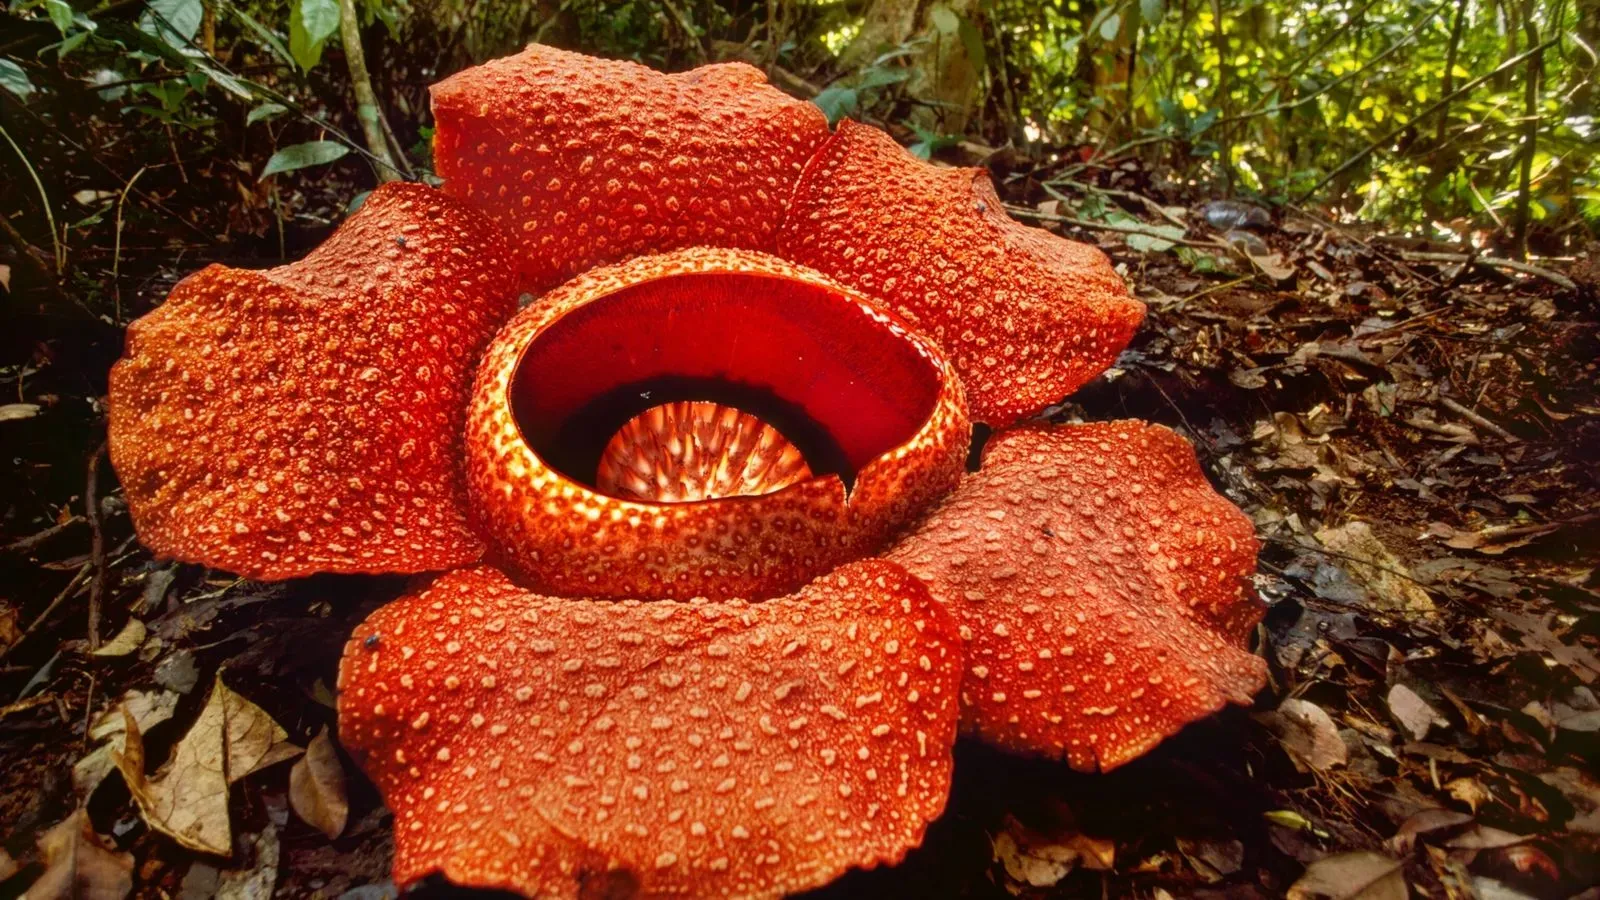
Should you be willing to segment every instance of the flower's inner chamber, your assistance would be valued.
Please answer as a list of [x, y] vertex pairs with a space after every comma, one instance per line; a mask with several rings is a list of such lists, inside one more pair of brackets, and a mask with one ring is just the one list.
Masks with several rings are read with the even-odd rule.
[[849, 484], [864, 465], [912, 438], [932, 414], [940, 386], [937, 368], [897, 324], [852, 297], [823, 286], [763, 274], [707, 273], [671, 276], [631, 285], [576, 309], [540, 331], [524, 351], [512, 390], [513, 407], [524, 439], [544, 461], [568, 477], [615, 497], [653, 502], [683, 502], [769, 493], [816, 476], [837, 475]]
[[736, 408], [708, 401], [680, 401], [653, 407], [629, 420], [607, 443], [598, 466], [596, 487], [608, 495], [655, 502], [685, 502], [734, 496], [767, 494], [813, 476], [803, 453], [774, 427]]

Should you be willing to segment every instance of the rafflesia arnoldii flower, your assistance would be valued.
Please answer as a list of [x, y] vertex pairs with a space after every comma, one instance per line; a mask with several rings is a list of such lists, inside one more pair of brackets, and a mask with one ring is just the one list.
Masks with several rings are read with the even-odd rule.
[[[271, 580], [321, 573], [444, 573], [373, 614], [352, 636], [341, 665], [340, 737], [394, 810], [397, 883], [439, 872], [455, 883], [554, 897], [652, 895], [768, 897], [824, 884], [849, 868], [898, 861], [945, 806], [957, 733], [1087, 769], [1115, 767], [1263, 683], [1264, 663], [1244, 649], [1260, 611], [1247, 586], [1257, 546], [1248, 519], [1209, 487], [1188, 444], [1167, 429], [1130, 421], [1068, 426], [1017, 424], [1108, 367], [1144, 314], [1100, 252], [1009, 220], [983, 172], [924, 164], [876, 129], [846, 121], [832, 132], [818, 109], [773, 90], [754, 67], [724, 63], [674, 75], [539, 47], [450, 77], [432, 89], [440, 190], [387, 184], [305, 260], [263, 272], [209, 266], [133, 327], [111, 383], [111, 452], [141, 538], [158, 554]], [[998, 429], [967, 474], [972, 420]]]

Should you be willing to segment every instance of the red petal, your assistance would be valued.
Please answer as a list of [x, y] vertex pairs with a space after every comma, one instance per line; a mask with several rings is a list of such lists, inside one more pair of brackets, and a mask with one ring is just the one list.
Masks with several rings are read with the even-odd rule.
[[772, 897], [824, 884], [849, 868], [898, 861], [944, 807], [949, 785], [961, 664], [954, 626], [916, 580], [894, 565], [872, 560], [845, 567], [790, 596], [758, 604], [564, 600], [524, 593], [488, 567], [449, 573], [426, 590], [383, 607], [355, 631], [341, 664], [340, 738], [378, 787], [395, 816], [395, 882], [404, 885], [437, 870], [459, 885], [516, 890], [537, 897], [655, 896]]
[[261, 272], [212, 266], [180, 282], [165, 303], [129, 328], [125, 357], [111, 370], [110, 450], [141, 540], [159, 554], [260, 578], [281, 579], [321, 572], [413, 572], [451, 567], [478, 559], [483, 548], [467, 527], [459, 472], [464, 411], [473, 361], [497, 325], [515, 309], [503, 240], [487, 222], [428, 187], [397, 184], [383, 186], [323, 245], [300, 262]]
[[1001, 427], [1059, 400], [1107, 368], [1131, 338], [1143, 316], [1143, 305], [1131, 297], [1101, 251], [1015, 222], [1006, 215], [984, 170], [941, 168], [916, 159], [880, 130], [845, 120], [807, 168], [779, 238], [779, 253], [879, 299], [938, 342], [954, 362], [966, 388], [974, 419]]
[[742, 63], [716, 64], [671, 76], [628, 62], [606, 60], [536, 45], [521, 53], [466, 70], [432, 87], [436, 160], [448, 192], [475, 205], [513, 231], [522, 273], [533, 290], [545, 290], [591, 267], [637, 254], [700, 245], [772, 250], [778, 222], [804, 164], [828, 136], [827, 120], [815, 106], [792, 99], [767, 84], [760, 70]]
[[1248, 585], [1258, 546], [1250, 520], [1209, 486], [1187, 442], [1167, 429], [1136, 421], [1005, 432], [991, 441], [981, 466], [919, 530], [885, 556], [921, 576], [961, 623], [969, 667], [963, 686], [963, 730], [1010, 749], [1066, 757], [1076, 769], [1111, 768], [1137, 757], [1185, 725], [1231, 702], [1246, 703], [1265, 681], [1265, 662], [1243, 648], [1262, 611]]
[[[618, 597], [768, 597], [791, 590], [844, 562], [872, 552], [958, 482], [969, 446], [970, 429], [958, 379], [934, 347], [867, 301], [805, 269], [751, 251], [693, 248], [592, 271], [540, 299], [503, 329], [484, 356], [472, 405], [468, 442], [468, 482], [477, 508], [505, 563], [535, 589], [555, 594]], [[552, 463], [549, 457], [579, 444], [564, 428], [595, 423], [594, 401], [617, 396], [643, 406], [708, 396], [663, 396], [662, 378], [703, 390], [706, 383], [761, 393], [818, 427], [856, 480], [848, 502], [841, 478], [829, 474], [768, 494], [684, 503], [653, 503], [602, 495], [575, 465]]]

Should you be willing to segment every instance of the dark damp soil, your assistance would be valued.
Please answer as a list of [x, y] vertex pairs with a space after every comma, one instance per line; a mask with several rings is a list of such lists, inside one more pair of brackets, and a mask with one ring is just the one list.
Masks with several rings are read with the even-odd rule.
[[[1222, 253], [1137, 252], [1111, 233], [1073, 233], [1109, 251], [1151, 313], [1114, 369], [1053, 411], [1055, 419], [1138, 417], [1169, 424], [1191, 438], [1214, 484], [1254, 518], [1263, 542], [1257, 586], [1270, 608], [1258, 638], [1273, 679], [1252, 710], [1227, 709], [1124, 768], [1099, 776], [962, 744], [950, 808], [902, 865], [846, 876], [817, 897], [1267, 897], [1283, 895], [1311, 866], [1352, 893], [1363, 881], [1350, 851], [1380, 853], [1422, 895], [1592, 896], [1600, 873], [1600, 700], [1600, 465], [1598, 272], [1583, 260], [1564, 269], [1577, 288], [1489, 269], [1407, 261], [1400, 243], [1279, 210], [1257, 236], [1292, 274], [1280, 281]], [[80, 804], [72, 768], [95, 748], [87, 727], [127, 691], [166, 687], [180, 695], [172, 717], [146, 734], [147, 754], [159, 761], [198, 714], [212, 676], [225, 665], [231, 687], [258, 703], [302, 745], [336, 719], [330, 701], [337, 658], [353, 624], [404, 586], [404, 578], [321, 578], [268, 586], [193, 567], [154, 562], [136, 543], [103, 447], [105, 378], [127, 322], [157, 302], [181, 276], [213, 261], [258, 266], [301, 254], [325, 234], [363, 174], [352, 164], [297, 181], [273, 205], [194, 187], [205, 178], [235, 181], [212, 159], [190, 159], [185, 170], [152, 173], [119, 258], [106, 235], [82, 238], [60, 290], [30, 280], [16, 260], [1, 350], [0, 484], [0, 847], [22, 867], [0, 890], [16, 897], [41, 869], [35, 839]], [[276, 890], [284, 896], [385, 897], [391, 820], [348, 760], [350, 826], [332, 841], [287, 812], [287, 766], [267, 770], [235, 786], [229, 812], [239, 835], [279, 834]], [[223, 869], [263, 866], [259, 845], [226, 860], [198, 856], [149, 831], [114, 774], [87, 802], [94, 829], [133, 856], [139, 897], [177, 896]], [[1203, 197], [1152, 189], [1153, 176], [1124, 169], [1099, 171], [1097, 187], [1142, 192], [1198, 221]], [[149, 633], [140, 651], [112, 658], [85, 653], [92, 605], [104, 640], [137, 618]], [[1038, 173], [997, 172], [1004, 196], [1023, 207], [1038, 201]], [[87, 183], [99, 164], [82, 157], [62, 161], [63, 180]]]

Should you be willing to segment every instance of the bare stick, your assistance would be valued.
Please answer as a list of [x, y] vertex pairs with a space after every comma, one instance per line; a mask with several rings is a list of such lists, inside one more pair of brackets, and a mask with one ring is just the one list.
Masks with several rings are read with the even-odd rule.
[[1168, 236], [1155, 231], [1148, 227], [1136, 227], [1119, 225], [1039, 212], [1027, 208], [1007, 205], [1006, 209], [1011, 214], [1020, 217], [1071, 225], [1085, 229], [1140, 235], [1182, 246], [1216, 251], [1231, 252], [1231, 248], [1223, 243], [1198, 241], [1185, 238]]
[[1511, 443], [1520, 443], [1520, 439], [1502, 427], [1462, 404], [1448, 397], [1440, 397], [1441, 405], [1475, 425], [1488, 431]]
[[50, 230], [54, 254], [55, 273], [59, 276], [65, 267], [66, 252], [57, 229], [50, 200], [44, 186], [31, 162], [3, 127], [0, 127], [0, 134], [22, 162], [32, 179], [39, 194]]
[[98, 484], [99, 461], [106, 451], [107, 445], [103, 442], [91, 456], [88, 463], [85, 493], [86, 517], [91, 529], [91, 543], [90, 566], [92, 570], [87, 617], [88, 645], [91, 651], [100, 648], [100, 634], [101, 604], [103, 599], [107, 567], [103, 531], [99, 507]]
[[1411, 261], [1461, 263], [1513, 271], [1543, 279], [1569, 290], [1577, 290], [1577, 284], [1571, 278], [1549, 269], [1514, 260], [1454, 253], [1440, 252], [1401, 251], [1401, 258]]

